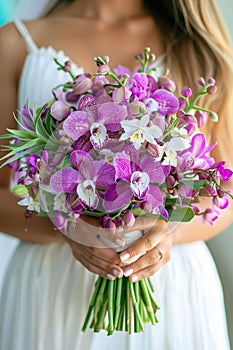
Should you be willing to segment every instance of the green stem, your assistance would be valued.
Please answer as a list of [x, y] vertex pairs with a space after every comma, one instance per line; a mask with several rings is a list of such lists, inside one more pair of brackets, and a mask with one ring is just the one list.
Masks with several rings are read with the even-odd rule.
[[142, 294], [147, 311], [149, 317], [152, 324], [154, 325], [156, 324], [156, 320], [154, 315], [154, 311], [152, 305], [149, 293], [147, 289], [147, 284], [146, 286], [145, 280], [140, 280], [139, 283], [141, 288]]
[[97, 316], [97, 321], [94, 326], [94, 332], [100, 332], [100, 330], [104, 329], [104, 321], [107, 310], [107, 306], [108, 300], [106, 297], [101, 304], [99, 309], [98, 318]]
[[122, 291], [122, 285], [123, 279], [121, 278], [117, 279], [116, 280], [117, 289], [116, 292], [116, 302], [115, 309], [114, 324], [115, 328], [117, 328], [119, 320], [120, 313], [121, 309]]
[[94, 307], [94, 322], [96, 325], [98, 317], [98, 313], [101, 311], [100, 308], [100, 307], [102, 303], [103, 298], [106, 285], [107, 281], [108, 280], [100, 276], [101, 281], [98, 295], [97, 296], [96, 301]]
[[99, 277], [96, 282], [94, 291], [92, 295], [91, 301], [89, 307], [84, 323], [82, 327], [82, 332], [85, 332], [89, 322], [91, 315], [93, 309], [95, 304], [97, 295], [99, 291], [99, 289], [101, 282], [101, 277]]
[[114, 290], [114, 282], [113, 280], [109, 280], [108, 283], [108, 322], [109, 320], [108, 327], [108, 335], [111, 335], [113, 333], [114, 329], [113, 317], [114, 305], [114, 294], [113, 296]]
[[144, 326], [143, 321], [140, 314], [139, 309], [139, 305], [135, 293], [134, 283], [133, 283], [129, 281], [130, 294], [132, 299], [134, 311], [135, 316], [134, 314], [136, 332], [140, 331], [138, 330], [140, 329], [144, 330]]
[[153, 292], [154, 293], [153, 287], [151, 283], [150, 278], [146, 278], [145, 280], [146, 286], [147, 284], [147, 289], [152, 303], [152, 307], [154, 304], [155, 312], [158, 309], [160, 309], [160, 307], [154, 297], [154, 296]]
[[130, 307], [129, 298], [129, 283], [128, 278], [123, 277], [125, 280], [125, 316], [126, 314], [125, 321], [125, 331], [130, 333]]
[[185, 108], [185, 111], [187, 114], [190, 110], [195, 109], [196, 109], [196, 106], [195, 106], [198, 101], [199, 100], [201, 96], [205, 95], [207, 92], [207, 88], [212, 84], [208, 84], [200, 88], [199, 92], [197, 94], [189, 105]]

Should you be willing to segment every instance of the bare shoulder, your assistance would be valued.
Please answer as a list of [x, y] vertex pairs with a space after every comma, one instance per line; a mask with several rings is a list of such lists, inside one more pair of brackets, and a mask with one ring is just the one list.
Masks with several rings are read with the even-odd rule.
[[13, 22], [12, 22], [0, 27], [0, 58], [1, 66], [4, 67], [4, 70], [12, 74], [17, 74], [20, 70], [23, 61], [27, 53], [26, 45], [24, 41]]
[[4, 54], [10, 53], [17, 52], [21, 45], [22, 47], [23, 45], [23, 40], [16, 27], [14, 23], [12, 22], [11, 22], [1, 27], [0, 28], [0, 42], [1, 52], [0, 50], [1, 55]]

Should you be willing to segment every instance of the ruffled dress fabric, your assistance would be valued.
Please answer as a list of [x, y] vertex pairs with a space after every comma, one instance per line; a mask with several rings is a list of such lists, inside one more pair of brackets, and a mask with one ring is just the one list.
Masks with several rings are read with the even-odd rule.
[[[204, 242], [178, 245], [173, 247], [171, 260], [157, 273], [152, 278], [155, 288], [155, 296], [159, 303], [161, 308], [158, 313], [159, 323], [155, 326], [147, 325], [144, 333], [128, 335], [124, 332], [116, 332], [111, 336], [107, 336], [106, 332], [93, 333], [91, 329], [82, 334], [81, 329], [88, 307], [96, 277], [75, 260], [68, 245], [64, 244], [39, 244], [20, 242], [17, 246], [10, 261], [5, 277], [0, 307], [0, 350], [119, 350], [135, 350], [140, 349], [155, 350], [230, 350], [226, 322], [222, 289], [214, 262]], [[64, 52], [45, 47], [38, 49], [32, 45], [30, 51], [25, 61], [21, 77], [19, 89], [19, 108], [28, 100], [32, 105], [36, 101], [39, 105], [45, 102], [51, 97], [51, 88], [67, 80], [67, 73], [58, 73], [53, 58], [58, 57], [61, 61], [66, 59]], [[78, 73], [83, 70], [76, 67]]]

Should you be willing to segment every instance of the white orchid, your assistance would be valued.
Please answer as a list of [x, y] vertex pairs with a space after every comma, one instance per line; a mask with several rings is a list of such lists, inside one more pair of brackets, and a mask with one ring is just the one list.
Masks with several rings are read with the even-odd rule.
[[162, 163], [164, 165], [171, 165], [175, 167], [177, 166], [177, 151], [182, 151], [190, 147], [190, 143], [189, 140], [183, 137], [177, 136], [178, 137], [174, 137], [168, 142], [163, 145], [163, 148], [165, 155], [164, 159]]
[[139, 149], [145, 140], [149, 142], [150, 143], [154, 144], [156, 143], [155, 138], [158, 138], [162, 136], [162, 132], [160, 128], [157, 125], [147, 126], [149, 122], [150, 118], [149, 115], [144, 115], [141, 119], [131, 120], [125, 120], [121, 122], [121, 125], [125, 132], [121, 135], [120, 140], [125, 140], [130, 139], [136, 149]]
[[39, 214], [40, 210], [40, 203], [38, 199], [39, 198], [33, 198], [30, 196], [28, 196], [20, 200], [17, 204], [21, 206], [27, 206], [27, 210], [32, 211], [38, 212]]

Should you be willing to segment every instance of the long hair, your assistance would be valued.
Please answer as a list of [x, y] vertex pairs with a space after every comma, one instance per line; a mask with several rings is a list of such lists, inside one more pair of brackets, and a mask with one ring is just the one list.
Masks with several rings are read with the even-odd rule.
[[203, 100], [203, 104], [208, 108], [212, 108], [219, 116], [219, 120], [217, 124], [209, 121], [204, 130], [207, 137], [210, 142], [219, 142], [213, 153], [217, 159], [225, 159], [228, 165], [233, 165], [233, 90], [232, 86], [233, 82], [233, 55], [230, 38], [222, 18], [214, 0], [162, 0], [159, 5], [156, 1], [144, 0], [145, 7], [154, 18], [161, 29], [165, 39], [166, 49], [166, 64], [170, 71], [170, 76], [176, 81], [177, 91], [180, 91], [181, 87], [187, 85], [193, 88], [193, 92], [197, 91], [197, 78], [200, 76], [207, 78], [211, 76], [215, 78], [218, 89], [216, 94]]

